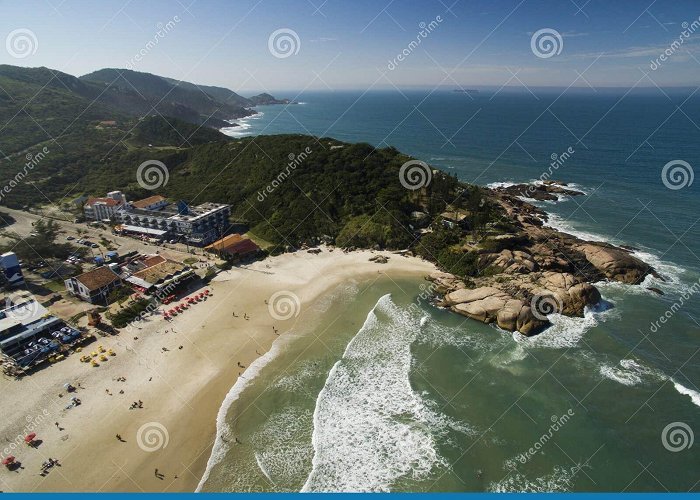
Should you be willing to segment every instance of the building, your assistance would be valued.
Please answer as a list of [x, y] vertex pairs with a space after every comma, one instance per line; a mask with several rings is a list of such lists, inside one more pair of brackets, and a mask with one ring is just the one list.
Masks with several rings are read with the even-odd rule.
[[168, 203], [167, 199], [159, 195], [155, 195], [150, 197], [130, 203], [130, 205], [134, 208], [145, 210], [159, 210], [166, 207]]
[[0, 269], [2, 272], [2, 276], [0, 279], [4, 285], [11, 288], [24, 285], [24, 280], [19, 260], [16, 254], [12, 252], [6, 252], [0, 256]]
[[93, 197], [88, 199], [84, 206], [84, 212], [86, 219], [96, 221], [111, 220], [126, 204], [126, 199], [120, 191], [113, 191], [109, 193], [107, 197], [97, 198]]
[[5, 361], [10, 361], [17, 366], [24, 368], [43, 361], [53, 354], [61, 350], [64, 345], [72, 344], [82, 336], [79, 331], [66, 325], [60, 319], [49, 314], [47, 310], [34, 299], [25, 297], [0, 311], [0, 351]]
[[65, 280], [65, 285], [68, 292], [91, 304], [108, 305], [108, 297], [111, 292], [122, 285], [122, 281], [118, 275], [108, 266], [100, 266], [93, 270]]
[[204, 248], [211, 253], [215, 253], [221, 258], [237, 260], [243, 260], [257, 256], [261, 251], [260, 247], [250, 239], [237, 234], [232, 234], [220, 239]]
[[156, 294], [165, 291], [172, 293], [197, 276], [194, 269], [181, 263], [167, 259], [159, 255], [142, 256], [135, 258], [122, 266], [122, 279], [143, 293]]
[[228, 218], [231, 212], [231, 205], [212, 203], [205, 203], [192, 207], [181, 201], [175, 204], [170, 204], [162, 196], [153, 196], [137, 202], [125, 204], [123, 208], [115, 213], [122, 225], [121, 230], [159, 239], [171, 237], [184, 239], [189, 244], [203, 246], [217, 239], [228, 227]]

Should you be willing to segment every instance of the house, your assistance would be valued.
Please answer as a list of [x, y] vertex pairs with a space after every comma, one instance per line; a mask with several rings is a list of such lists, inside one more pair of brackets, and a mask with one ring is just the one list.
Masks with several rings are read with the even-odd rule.
[[158, 195], [154, 195], [144, 199], [132, 202], [131, 201], [131, 206], [138, 209], [147, 210], [159, 210], [163, 208], [168, 205], [167, 199], [162, 196]]
[[74, 277], [65, 280], [65, 285], [68, 292], [91, 304], [95, 304], [108, 305], [108, 297], [111, 291], [121, 286], [122, 282], [119, 276], [113, 272], [111, 268], [106, 266], [101, 266], [92, 270]]
[[86, 219], [96, 221], [108, 220], [113, 218], [119, 211], [123, 209], [126, 203], [126, 199], [120, 191], [113, 191], [109, 193], [107, 197], [98, 198], [92, 197], [88, 199], [84, 206], [84, 212]]
[[238, 234], [231, 234], [212, 243], [205, 248], [208, 252], [215, 253], [222, 258], [238, 260], [244, 260], [255, 256], [261, 251], [260, 247], [251, 240]]

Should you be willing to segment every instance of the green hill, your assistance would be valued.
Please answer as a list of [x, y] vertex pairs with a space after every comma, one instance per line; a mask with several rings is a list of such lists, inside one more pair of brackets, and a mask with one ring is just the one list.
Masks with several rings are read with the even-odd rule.
[[230, 125], [226, 120], [249, 116], [255, 112], [249, 109], [255, 105], [284, 102], [266, 94], [247, 99], [228, 89], [217, 87], [199, 86], [146, 73], [117, 69], [103, 69], [79, 78], [48, 68], [26, 68], [0, 64], [0, 121], [4, 124], [0, 132], [0, 157], [8, 156], [47, 141], [61, 143], [64, 137], [74, 133], [83, 134], [87, 126], [96, 121], [115, 121], [125, 125], [126, 136], [139, 118], [150, 116], [170, 117], [193, 124], [217, 129]]

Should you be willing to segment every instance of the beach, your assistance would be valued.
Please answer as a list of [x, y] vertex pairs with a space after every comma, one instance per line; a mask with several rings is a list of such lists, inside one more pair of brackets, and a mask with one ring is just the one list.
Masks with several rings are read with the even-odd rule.
[[[301, 252], [283, 255], [221, 273], [206, 287], [213, 295], [168, 322], [156, 315], [114, 336], [100, 337], [84, 350], [111, 349], [117, 354], [97, 367], [79, 361], [78, 353], [18, 381], [5, 378], [0, 381], [3, 400], [15, 403], [0, 408], [0, 434], [3, 440], [3, 456], [14, 455], [23, 467], [14, 472], [4, 472], [0, 478], [2, 491], [194, 491], [203, 474], [216, 436], [216, 416], [226, 395], [247, 366], [268, 351], [275, 340], [299, 322], [310, 321], [314, 313], [312, 304], [345, 280], [425, 276], [435, 269], [433, 265], [420, 259], [385, 253], [390, 258], [386, 265], [368, 261], [380, 252], [361, 251], [348, 253], [325, 248], [317, 255]], [[39, 475], [41, 463], [52, 457], [60, 462], [43, 477]], [[36, 432], [40, 445], [30, 449], [22, 439], [30, 432]], [[72, 396], [80, 399], [81, 405], [68, 409]], [[63, 386], [68, 383], [77, 387], [76, 393], [68, 393]], [[133, 402], [142, 402], [142, 407], [129, 409]]]

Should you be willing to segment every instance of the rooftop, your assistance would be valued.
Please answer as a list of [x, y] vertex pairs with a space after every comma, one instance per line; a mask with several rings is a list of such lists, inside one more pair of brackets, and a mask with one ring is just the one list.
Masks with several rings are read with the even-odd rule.
[[100, 289], [120, 279], [108, 266], [101, 266], [93, 270], [74, 277], [78, 281], [91, 291]]
[[234, 233], [218, 240], [206, 247], [206, 250], [220, 252], [224, 252], [232, 254], [244, 255], [259, 251], [260, 247], [251, 240], [236, 233]]
[[154, 195], [138, 201], [132, 202], [132, 206], [136, 208], [142, 209], [147, 207], [150, 205], [161, 202], [166, 200], [166, 198], [160, 195]]
[[240, 242], [244, 239], [240, 234], [236, 233], [226, 236], [216, 241], [205, 247], [206, 250], [213, 250], [220, 251], [225, 250], [228, 246], [233, 245]]
[[18, 325], [28, 325], [39, 320], [46, 315], [48, 315], [48, 311], [34, 299], [22, 301], [0, 311], [0, 335], [10, 329]]
[[109, 206], [116, 206], [121, 205], [121, 202], [112, 198], [106, 197], [102, 197], [98, 198], [92, 197], [87, 200], [86, 205], [92, 206], [98, 203], [103, 204]]
[[187, 269], [187, 266], [175, 261], [166, 260], [156, 264], [135, 273], [132, 275], [148, 283], [155, 284]]

